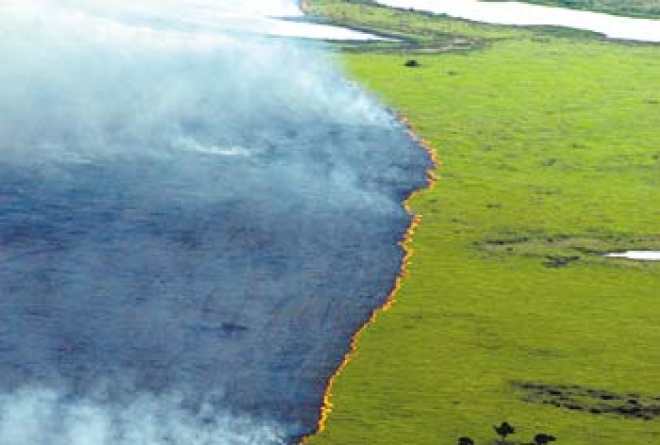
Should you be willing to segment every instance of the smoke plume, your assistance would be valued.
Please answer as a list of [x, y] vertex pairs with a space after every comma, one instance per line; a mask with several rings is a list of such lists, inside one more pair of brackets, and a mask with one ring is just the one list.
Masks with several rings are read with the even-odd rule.
[[327, 379], [347, 348], [350, 335], [386, 297], [399, 270], [402, 253], [397, 244], [411, 219], [399, 204], [408, 193], [423, 184], [429, 161], [389, 113], [336, 71], [324, 45], [213, 30], [172, 18], [294, 14], [293, 5], [279, 1], [241, 2], [128, 2], [121, 7], [104, 1], [9, 1], [0, 5], [0, 257], [0, 445], [134, 445], [266, 445], [287, 442], [313, 429]]

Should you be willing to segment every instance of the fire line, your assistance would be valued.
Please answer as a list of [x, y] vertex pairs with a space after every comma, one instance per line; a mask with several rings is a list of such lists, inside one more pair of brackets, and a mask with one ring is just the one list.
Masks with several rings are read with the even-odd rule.
[[[396, 300], [396, 296], [408, 274], [408, 267], [414, 254], [414, 250], [411, 245], [416, 228], [421, 224], [423, 214], [414, 214], [410, 206], [410, 201], [420, 194], [433, 189], [436, 185], [439, 179], [436, 171], [442, 166], [436, 152], [428, 141], [416, 135], [414, 126], [407, 118], [400, 116], [399, 120], [405, 125], [408, 135], [424, 149], [428, 154], [432, 163], [431, 167], [427, 171], [427, 185], [414, 191], [402, 203], [405, 210], [413, 219], [399, 244], [404, 251], [401, 267], [393, 288], [382, 306], [374, 310], [369, 318], [351, 338], [349, 349], [334, 373], [330, 378], [323, 397], [323, 403], [320, 409], [320, 415], [316, 431], [304, 437], [301, 441], [302, 445], [306, 444], [310, 438], [317, 436], [324, 431], [333, 407], [332, 400], [332, 390], [337, 380], [353, 358], [357, 355], [359, 340], [361, 336], [371, 324], [375, 323], [380, 314], [391, 309]], [[303, 0], [303, 6], [309, 3]]]

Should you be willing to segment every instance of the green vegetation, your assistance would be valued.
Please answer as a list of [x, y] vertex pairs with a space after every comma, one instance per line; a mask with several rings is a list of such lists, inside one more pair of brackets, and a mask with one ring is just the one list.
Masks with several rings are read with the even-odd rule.
[[[418, 134], [432, 142], [443, 164], [438, 185], [412, 199], [412, 208], [424, 216], [411, 244], [415, 253], [393, 309], [382, 314], [359, 338], [359, 352], [337, 380], [333, 390], [334, 408], [324, 432], [308, 441], [314, 445], [449, 445], [468, 435], [478, 444], [493, 444], [492, 432], [481, 430], [506, 418], [519, 427], [516, 437], [531, 437], [539, 431], [551, 431], [561, 445], [648, 445], [660, 443], [660, 321], [660, 264], [602, 258], [603, 251], [660, 247], [660, 46], [609, 43], [585, 34], [479, 25], [336, 0], [317, 1], [313, 9], [333, 21], [405, 35], [407, 40], [401, 47], [391, 44], [379, 45], [376, 51], [348, 45], [344, 58], [348, 72], [412, 122]], [[422, 65], [413, 69], [403, 66], [412, 57]], [[466, 45], [458, 50], [447, 43], [458, 39]]]
[[532, 3], [553, 6], [602, 12], [618, 15], [635, 17], [660, 18], [660, 0], [522, 0], [528, 3]]

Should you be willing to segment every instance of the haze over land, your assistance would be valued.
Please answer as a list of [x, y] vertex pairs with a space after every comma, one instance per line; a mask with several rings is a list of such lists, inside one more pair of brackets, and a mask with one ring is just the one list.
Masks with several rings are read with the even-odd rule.
[[0, 445], [217, 445], [282, 443], [314, 428], [326, 382], [346, 350], [350, 335], [389, 294], [403, 255], [398, 243], [411, 218], [400, 205], [406, 194], [426, 183], [427, 154], [413, 143], [395, 118], [336, 71], [322, 47], [309, 43], [262, 37], [204, 26], [202, 17], [253, 16], [257, 14], [298, 13], [289, 3], [230, 3], [217, 8], [210, 2], [134, 2], [14, 1], [0, 5], [0, 29], [5, 37], [0, 47], [0, 201]]

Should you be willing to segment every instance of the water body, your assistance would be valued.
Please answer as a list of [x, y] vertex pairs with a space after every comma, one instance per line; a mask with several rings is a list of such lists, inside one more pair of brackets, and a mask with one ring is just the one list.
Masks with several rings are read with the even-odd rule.
[[614, 258], [623, 258], [635, 260], [646, 261], [660, 261], [660, 251], [626, 251], [628, 252], [611, 253], [606, 255], [607, 257]]
[[515, 2], [485, 2], [473, 0], [376, 0], [380, 4], [397, 8], [410, 8], [484, 23], [521, 26], [540, 25], [558, 26], [591, 31], [602, 34], [610, 38], [650, 42], [660, 42], [660, 20], [630, 18], [599, 13]]
[[142, 20], [148, 23], [180, 29], [193, 28], [198, 31], [204, 29], [208, 32], [221, 32], [250, 33], [275, 36], [324, 40], [359, 41], [382, 40], [382, 38], [369, 34], [335, 26], [318, 24], [301, 21], [303, 14], [297, 7], [285, 4], [264, 5], [260, 8], [258, 3], [245, 5], [238, 8], [230, 3], [218, 2], [204, 2], [198, 1], [192, 3], [190, 8], [182, 11], [174, 7], [160, 6], [135, 8], [131, 13], [133, 20]]
[[[314, 429], [326, 384], [347, 349], [351, 335], [389, 295], [404, 255], [398, 244], [411, 220], [400, 203], [412, 190], [423, 186], [430, 162], [424, 150], [411, 141], [395, 118], [336, 71], [324, 50], [313, 43], [220, 31], [193, 24], [208, 18], [208, 3], [194, 13], [189, 2], [163, 2], [167, 20], [155, 21], [149, 1], [110, 5], [104, 2], [20, 0], [0, 3], [0, 60], [0, 276], [0, 445], [266, 445], [286, 443]], [[235, 15], [260, 14], [236, 4]], [[179, 10], [185, 21], [175, 27], [169, 22]]]
[[[285, 37], [325, 40], [337, 40], [342, 41], [361, 40], [366, 41], [383, 39], [374, 35], [335, 26], [318, 24], [303, 21], [304, 15], [295, 0], [253, 0], [240, 2], [233, 0], [193, 0], [187, 3], [187, 8], [181, 8], [179, 0], [142, 0], [133, 3], [122, 2], [120, 8], [105, 0], [40, 0], [41, 4], [78, 6], [98, 18], [104, 18], [125, 23], [129, 22], [136, 26], [184, 31], [205, 32], [209, 37], [215, 34], [223, 35], [229, 32], [240, 34], [256, 34]], [[28, 4], [35, 0], [27, 0]]]

